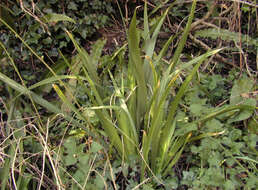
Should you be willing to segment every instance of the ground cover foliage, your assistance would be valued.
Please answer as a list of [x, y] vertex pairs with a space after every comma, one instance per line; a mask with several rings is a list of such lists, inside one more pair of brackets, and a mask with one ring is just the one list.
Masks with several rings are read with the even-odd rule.
[[[1, 55], [0, 86], [1, 125], [0, 148], [0, 189], [7, 189], [254, 189], [257, 185], [257, 86], [256, 82], [257, 72], [257, 6], [255, 1], [193, 1], [189, 2], [173, 1], [61, 1], [10, 1], [0, 2], [0, 51]], [[107, 24], [113, 16], [112, 26]], [[94, 39], [89, 46], [90, 36]]]

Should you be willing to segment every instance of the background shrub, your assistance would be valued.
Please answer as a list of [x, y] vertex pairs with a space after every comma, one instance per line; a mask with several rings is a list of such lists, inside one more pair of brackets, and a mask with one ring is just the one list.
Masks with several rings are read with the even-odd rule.
[[[66, 0], [62, 1], [54, 0], [43, 0], [37, 1], [21, 0], [22, 4], [14, 0], [0, 1], [0, 16], [16, 30], [30, 46], [40, 55], [47, 59], [51, 58], [53, 59], [57, 58], [59, 49], [68, 52], [72, 47], [69, 46], [70, 39], [66, 37], [65, 32], [61, 29], [64, 27], [75, 34], [76, 40], [85, 45], [85, 40], [93, 35], [99, 29], [111, 22], [111, 16], [107, 16], [114, 12], [111, 1], [93, 0], [95, 1], [83, 0], [76, 0], [70, 1]], [[21, 44], [19, 40], [14, 37], [7, 28], [0, 24], [0, 39], [5, 45], [12, 56], [14, 56], [16, 63], [20, 63], [19, 67], [30, 66], [37, 60], [33, 58], [28, 50]], [[46, 15], [52, 13], [65, 14], [76, 21], [76, 24], [66, 22], [52, 23], [49, 25], [45, 25], [43, 17]], [[0, 55], [2, 55], [2, 50], [0, 50]]]

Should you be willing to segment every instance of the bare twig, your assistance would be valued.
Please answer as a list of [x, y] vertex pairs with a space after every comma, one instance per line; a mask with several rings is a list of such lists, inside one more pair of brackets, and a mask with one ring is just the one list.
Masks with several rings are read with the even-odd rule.
[[215, 0], [213, 3], [213, 4], [210, 9], [203, 18], [196, 21], [192, 23], [191, 28], [193, 29], [194, 28], [201, 23], [206, 20], [211, 16], [213, 12], [215, 7], [216, 7], [217, 3], [217, 1]]
[[48, 29], [47, 23], [46, 25], [38, 16], [34, 14], [35, 6], [34, 2], [31, 0], [32, 4], [32, 6], [33, 10], [31, 11], [24, 6], [23, 1], [24, 0], [19, 0], [21, 9], [26, 13], [32, 17], [37, 21], [39, 22], [42, 27], [44, 31], [48, 33], [48, 35], [51, 35]]

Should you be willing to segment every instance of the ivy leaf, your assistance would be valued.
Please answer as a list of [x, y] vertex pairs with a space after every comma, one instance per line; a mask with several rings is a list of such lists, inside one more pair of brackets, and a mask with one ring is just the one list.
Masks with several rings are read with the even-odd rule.
[[216, 119], [212, 119], [212, 120], [207, 121], [205, 125], [207, 129], [208, 132], [217, 132], [223, 130], [222, 125], [223, 127], [223, 125], [220, 121]]
[[195, 175], [194, 172], [190, 171], [183, 171], [183, 175], [182, 184], [186, 184], [187, 185], [192, 184], [195, 179]]
[[233, 129], [229, 134], [229, 138], [233, 141], [235, 141], [240, 138], [241, 138], [242, 134], [242, 131], [238, 129]]
[[91, 150], [92, 153], [96, 153], [102, 149], [104, 148], [98, 143], [97, 142], [93, 142], [91, 146], [90, 152]]
[[64, 157], [64, 162], [66, 166], [68, 166], [76, 164], [77, 160], [78, 159], [74, 156], [75, 155], [69, 154], [65, 156]]
[[236, 189], [234, 183], [232, 181], [228, 180], [227, 180], [224, 185], [225, 190], [232, 190]]
[[73, 176], [74, 179], [78, 182], [82, 184], [84, 182], [86, 174], [85, 176], [85, 173], [80, 169], [78, 170], [77, 170]]
[[[247, 119], [252, 116], [253, 112], [253, 111], [248, 110], [244, 110], [242, 111], [234, 117], [229, 119], [228, 122], [229, 123], [240, 121]], [[256, 104], [256, 100], [254, 99], [250, 99], [252, 98], [244, 100], [241, 102], [246, 105], [248, 105], [255, 106]]]
[[250, 92], [253, 86], [254, 82], [246, 77], [235, 81], [235, 83], [232, 89], [230, 99], [230, 104], [233, 105], [238, 104], [245, 100], [246, 99], [244, 95], [243, 97], [242, 94], [245, 94]]
[[255, 117], [251, 118], [249, 122], [248, 123], [248, 129], [251, 133], [256, 134], [258, 134], [258, 118], [257, 115], [255, 119]]
[[44, 44], [51, 44], [52, 43], [52, 39], [49, 37], [48, 37], [42, 40], [43, 45]]
[[197, 125], [193, 123], [189, 123], [189, 124], [181, 126], [182, 127], [178, 128], [179, 129], [175, 131], [175, 136], [183, 136], [183, 135], [188, 133], [189, 132], [194, 131], [198, 129]]
[[201, 116], [202, 114], [203, 106], [200, 104], [191, 104], [190, 106], [190, 110], [193, 114], [197, 116]]
[[222, 160], [222, 158], [219, 152], [211, 152], [210, 156], [208, 160], [208, 162], [211, 168], [212, 167], [218, 167], [220, 163]]
[[78, 9], [76, 4], [72, 1], [68, 4], [68, 9], [73, 10], [77, 10]]
[[191, 148], [191, 152], [194, 154], [198, 154], [200, 152], [200, 148], [194, 145], [192, 145]]
[[66, 139], [65, 143], [64, 141], [64, 147], [68, 150], [66, 150], [68, 154], [75, 154], [76, 152], [76, 142], [75, 138], [69, 137], [71, 138]]
[[78, 158], [80, 167], [87, 168], [85, 167], [89, 166], [89, 157], [90, 159], [89, 154], [79, 154]]
[[104, 189], [104, 183], [102, 178], [98, 175], [97, 175], [94, 181], [95, 186], [96, 184], [96, 189]]
[[179, 184], [178, 180], [176, 176], [173, 176], [173, 177], [166, 180], [164, 184], [165, 185], [165, 189], [168, 190], [173, 189], [177, 189], [178, 188], [178, 184]]
[[247, 179], [247, 188], [248, 186], [251, 190], [253, 188], [254, 190], [256, 186], [257, 187], [258, 184], [257, 179], [256, 177], [251, 175], [251, 177], [250, 175]]
[[67, 154], [63, 156], [64, 162], [64, 163], [66, 166], [73, 165], [77, 162], [77, 158], [76, 153], [77, 155], [76, 148], [76, 139], [72, 137], [71, 137], [67, 139], [66, 139], [64, 143], [64, 146], [66, 149], [64, 153]]

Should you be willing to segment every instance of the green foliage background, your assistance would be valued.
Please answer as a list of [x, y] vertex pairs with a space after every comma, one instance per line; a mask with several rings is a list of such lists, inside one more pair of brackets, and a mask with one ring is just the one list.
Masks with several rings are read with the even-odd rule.
[[[175, 51], [171, 51], [172, 56], [165, 55], [175, 37], [170, 37], [160, 51], [154, 45], [161, 46], [158, 40], [160, 29], [168, 30], [167, 18], [172, 17], [181, 21], [188, 17], [192, 3], [171, 6], [171, 11], [159, 12], [159, 7], [175, 1], [147, 1], [154, 4], [157, 9], [144, 7], [144, 17], [139, 9], [130, 22], [127, 41], [111, 55], [103, 55], [103, 48], [106, 41], [101, 39], [95, 42], [89, 52], [85, 51], [85, 45], [88, 39], [93, 39], [100, 28], [108, 26], [114, 13], [114, 1], [104, 0], [75, 0], [71, 1], [45, 0], [31, 1], [6, 0], [0, 2], [0, 17], [16, 31], [12, 32], [6, 25], [0, 24], [0, 107], [0, 120], [4, 127], [0, 134], [1, 146], [0, 151], [0, 185], [2, 190], [15, 184], [22, 189], [53, 186], [71, 189], [137, 189], [138, 185], [143, 189], [254, 189], [257, 184], [257, 111], [257, 86], [253, 75], [234, 69], [223, 72], [224, 65], [214, 66], [210, 63], [206, 72], [201, 72], [198, 68], [201, 62], [194, 66], [199, 59], [206, 62], [208, 57], [224, 49], [200, 56], [183, 51], [188, 45], [187, 37], [193, 17], [189, 17], [191, 21], [186, 26], [182, 24], [184, 34]], [[222, 29], [201, 29], [194, 33], [195, 37], [239, 43], [239, 32]], [[257, 35], [247, 33], [242, 35], [243, 50], [254, 54], [257, 50]], [[254, 9], [244, 4], [242, 8], [244, 14], [250, 13], [250, 18], [255, 18]], [[42, 169], [42, 173], [32, 176], [34, 170]], [[200, 5], [209, 9], [210, 0]], [[198, 19], [205, 11], [198, 11], [195, 14]], [[147, 12], [156, 11], [152, 16], [148, 17]], [[27, 120], [28, 116], [33, 116], [36, 120]], [[202, 54], [201, 50], [196, 47], [197, 54]], [[240, 51], [235, 45], [231, 50]], [[43, 175], [47, 179], [40, 184]], [[212, 16], [217, 16], [218, 8]], [[245, 47], [254, 47], [247, 51]], [[170, 69], [176, 72], [170, 75]], [[48, 70], [43, 67], [49, 64]], [[177, 32], [175, 38], [182, 33]], [[148, 168], [142, 159], [148, 163]], [[21, 43], [18, 38], [25, 40]], [[78, 53], [70, 51], [76, 49]], [[245, 23], [243, 31], [247, 28]]]
[[[71, 1], [67, 0], [62, 1], [58, 0], [45, 0], [35, 1], [25, 0], [21, 1], [24, 9], [21, 8], [19, 1], [12, 0], [0, 1], [0, 16], [16, 30], [18, 34], [22, 36], [29, 45], [41, 56], [54, 58], [57, 58], [59, 48], [60, 49], [64, 49], [69, 52], [73, 48], [69, 46], [70, 39], [64, 34], [63, 28], [66, 28], [71, 31], [76, 35], [76, 40], [80, 42], [80, 43], [85, 42], [86, 38], [89, 38], [101, 28], [108, 25], [111, 21], [111, 15], [114, 11], [110, 1], [94, 0], [95, 1], [83, 0], [75, 0]], [[8, 50], [14, 57], [20, 63], [31, 66], [28, 62], [38, 61], [33, 59], [27, 49], [11, 34], [7, 28], [0, 24], [0, 38], [4, 43]], [[76, 24], [67, 22], [51, 23], [47, 25], [44, 21], [44, 16], [52, 13], [63, 14], [68, 16], [76, 21]]]

